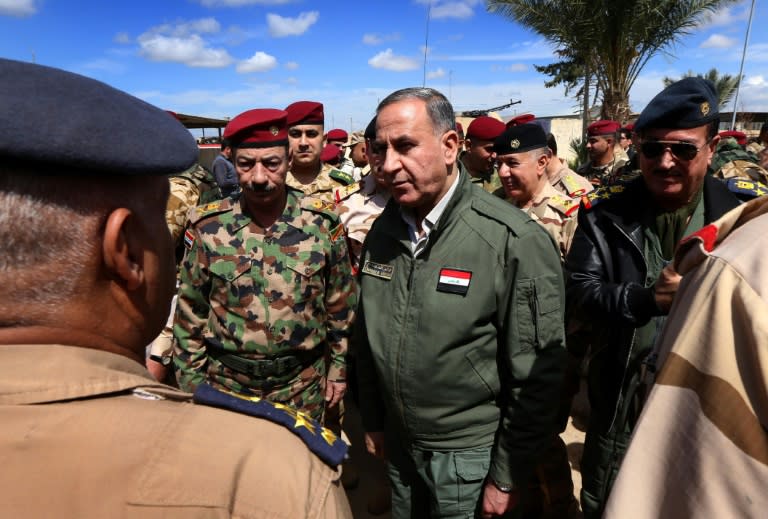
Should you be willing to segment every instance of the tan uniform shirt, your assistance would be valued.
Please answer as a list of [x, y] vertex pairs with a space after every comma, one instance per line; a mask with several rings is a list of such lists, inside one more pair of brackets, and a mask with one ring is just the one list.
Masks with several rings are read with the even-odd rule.
[[372, 224], [383, 210], [389, 200], [390, 196], [388, 192], [377, 188], [373, 175], [368, 174], [359, 183], [335, 189], [334, 195], [337, 211], [349, 239], [362, 244]]
[[550, 180], [551, 185], [559, 192], [571, 198], [578, 198], [594, 190], [594, 187], [589, 180], [570, 169], [565, 163], [561, 162], [561, 167], [557, 172]]
[[[548, 183], [544, 188], [534, 199], [530, 207], [520, 209], [545, 228], [558, 245], [562, 262], [570, 248], [577, 225], [577, 214], [579, 206], [579, 200], [574, 200], [559, 192]], [[509, 202], [514, 204], [513, 199], [505, 198]]]
[[768, 479], [768, 400], [765, 389], [768, 381], [767, 345], [768, 341], [768, 244], [768, 197], [762, 197], [737, 207], [712, 224], [695, 233], [696, 238], [681, 242], [673, 265], [683, 277], [659, 341], [657, 365], [661, 368], [646, 402], [607, 505], [605, 517], [626, 519], [704, 517], [763, 517], [768, 506], [768, 494], [764, 485]]
[[192, 403], [189, 394], [155, 383], [144, 368], [128, 358], [102, 351], [59, 345], [0, 345], [0, 517], [9, 518], [215, 518], [352, 518], [351, 512], [337, 472], [311, 453], [300, 439], [278, 423]]
[[308, 184], [303, 184], [296, 179], [290, 171], [287, 173], [286, 184], [287, 185], [301, 191], [306, 195], [310, 195], [314, 197], [330, 203], [334, 203], [334, 198], [333, 194], [335, 189], [345, 186], [345, 184], [331, 177], [330, 174], [335, 168], [327, 164], [323, 164], [320, 172], [314, 180]]

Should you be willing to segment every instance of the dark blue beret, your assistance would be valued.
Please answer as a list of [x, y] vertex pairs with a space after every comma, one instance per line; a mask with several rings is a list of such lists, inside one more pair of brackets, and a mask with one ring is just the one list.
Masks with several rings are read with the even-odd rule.
[[493, 151], [498, 155], [505, 155], [525, 152], [531, 150], [547, 147], [547, 138], [546, 134], [541, 126], [535, 123], [524, 123], [526, 124], [508, 126], [502, 134], [494, 140]]
[[376, 137], [376, 124], [377, 116], [374, 116], [369, 123], [364, 131], [364, 135], [365, 139], [370, 140], [374, 140]]
[[706, 125], [715, 120], [719, 120], [718, 103], [718, 96], [714, 85], [711, 81], [697, 77], [687, 77], [669, 86], [654, 97], [642, 112], [636, 122], [634, 128], [636, 132], [651, 128], [690, 129]]
[[174, 116], [137, 98], [90, 78], [40, 65], [0, 59], [0, 149], [0, 161], [12, 161], [45, 169], [45, 173], [128, 175], [162, 175], [180, 172], [192, 166], [198, 159], [199, 153], [194, 137]]

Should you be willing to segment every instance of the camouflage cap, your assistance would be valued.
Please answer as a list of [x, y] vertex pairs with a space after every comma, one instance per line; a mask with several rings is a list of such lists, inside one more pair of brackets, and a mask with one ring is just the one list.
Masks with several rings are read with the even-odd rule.
[[711, 81], [697, 77], [688, 77], [674, 83], [663, 90], [652, 99], [644, 109], [635, 123], [635, 131], [642, 131], [651, 128], [688, 129], [707, 125], [711, 122], [719, 119], [718, 100], [716, 89]]
[[287, 125], [290, 127], [301, 124], [324, 124], [324, 108], [322, 103], [311, 101], [297, 101], [287, 106], [285, 110], [287, 113]]
[[288, 143], [287, 126], [286, 122], [287, 116], [285, 111], [274, 109], [253, 109], [239, 114], [228, 123], [223, 134], [224, 139], [230, 142], [233, 146], [241, 148], [260, 148], [284, 145]]
[[504, 155], [522, 153], [531, 150], [547, 147], [547, 137], [542, 127], [535, 123], [527, 123], [522, 125], [512, 126], [508, 128], [494, 141], [493, 150], [497, 155]]
[[186, 170], [198, 160], [199, 153], [194, 137], [172, 114], [96, 80], [54, 68], [4, 59], [0, 61], [0, 100], [0, 161], [32, 164], [50, 174], [96, 174], [113, 176], [138, 175], [168, 175]]
[[349, 138], [349, 142], [342, 147], [352, 147], [357, 144], [365, 142], [365, 137], [363, 131], [356, 131], [351, 134]]

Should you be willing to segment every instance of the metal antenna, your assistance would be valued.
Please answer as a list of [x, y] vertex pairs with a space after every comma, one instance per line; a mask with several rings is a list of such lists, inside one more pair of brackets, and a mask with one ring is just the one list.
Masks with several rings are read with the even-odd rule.
[[427, 61], [428, 47], [429, 29], [429, 25], [431, 13], [432, 0], [429, 1], [428, 8], [425, 33], [424, 57], [423, 64], [423, 82], [422, 87], [425, 87], [426, 83], [426, 71]]

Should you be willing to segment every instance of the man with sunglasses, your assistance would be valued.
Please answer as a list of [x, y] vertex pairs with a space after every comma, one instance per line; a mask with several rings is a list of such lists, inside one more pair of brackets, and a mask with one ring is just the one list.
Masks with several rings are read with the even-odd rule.
[[719, 121], [717, 94], [712, 82], [699, 78], [685, 78], [662, 91], [649, 103], [635, 123], [641, 176], [625, 183], [597, 190], [586, 197], [579, 213], [577, 230], [566, 261], [569, 328], [580, 327], [590, 333], [591, 353], [588, 382], [591, 411], [581, 466], [583, 486], [581, 503], [587, 518], [600, 516], [643, 402], [645, 374], [654, 369], [652, 348], [674, 299], [680, 279], [670, 263], [679, 240], [740, 204], [721, 181], [707, 176], [707, 169], [719, 140], [717, 133]]

